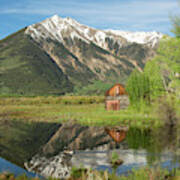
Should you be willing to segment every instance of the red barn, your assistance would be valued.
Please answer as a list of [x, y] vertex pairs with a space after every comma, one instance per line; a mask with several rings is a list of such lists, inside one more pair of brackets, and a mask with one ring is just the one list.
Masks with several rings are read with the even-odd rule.
[[118, 110], [126, 108], [129, 104], [129, 100], [128, 95], [123, 85], [121, 84], [116, 84], [108, 90], [105, 94], [106, 98], [105, 103], [106, 110]]

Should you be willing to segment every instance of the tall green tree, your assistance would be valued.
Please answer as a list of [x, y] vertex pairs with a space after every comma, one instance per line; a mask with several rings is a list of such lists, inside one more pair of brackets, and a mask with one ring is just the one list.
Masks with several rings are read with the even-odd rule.
[[[180, 38], [172, 38], [168, 37], [168, 38], [162, 40], [160, 44], [157, 52], [157, 56], [151, 61], [149, 63], [152, 64], [154, 71], [158, 69], [160, 75], [162, 80], [164, 89], [167, 91], [174, 91], [175, 93], [179, 93], [180, 91]], [[145, 74], [148, 68], [148, 64], [145, 67]], [[153, 67], [153, 63], [154, 61], [154, 65]], [[156, 62], [156, 66], [155, 64]]]
[[149, 102], [150, 100], [150, 94], [149, 79], [145, 74], [140, 72], [136, 70], [129, 76], [126, 87], [127, 92], [128, 92], [131, 103], [132, 104], [138, 104], [141, 100], [145, 100]]
[[171, 30], [175, 35], [177, 38], [180, 38], [180, 17], [176, 15], [177, 16], [171, 17], [173, 26], [173, 29]]
[[[180, 39], [180, 15], [173, 15], [175, 16], [171, 16], [171, 21], [173, 26], [172, 31], [178, 39], [179, 37]], [[179, 8], [180, 6], [180, 0], [178, 1], [179, 3]]]
[[159, 65], [159, 60], [157, 56], [155, 59], [148, 61], [144, 69], [144, 73], [147, 78], [148, 76], [149, 82], [149, 91], [150, 95], [149, 95], [151, 99], [155, 98], [161, 95], [165, 92], [166, 83], [164, 77], [162, 75], [162, 69], [160, 63]]

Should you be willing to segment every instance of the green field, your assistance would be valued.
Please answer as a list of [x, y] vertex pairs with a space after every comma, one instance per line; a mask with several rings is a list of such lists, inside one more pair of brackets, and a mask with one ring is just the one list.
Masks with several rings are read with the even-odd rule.
[[65, 97], [30, 97], [8, 98], [2, 97], [0, 100], [0, 119], [16, 120], [26, 122], [37, 122], [60, 123], [66, 121], [76, 121], [77, 123], [94, 126], [106, 126], [125, 125], [142, 128], [155, 127], [159, 126], [163, 123], [158, 120], [157, 114], [153, 111], [153, 107], [143, 106], [143, 108], [137, 109], [131, 106], [127, 109], [118, 111], [106, 111], [104, 103], [104, 97], [98, 96], [87, 97], [83, 96], [69, 96]]
[[[176, 175], [173, 174], [173, 170], [171, 173], [169, 172], [165, 169], [155, 168], [157, 169], [153, 168], [146, 167], [138, 170], [135, 170], [127, 176], [116, 176], [115, 173], [110, 174], [107, 172], [99, 172], [90, 170], [86, 171], [88, 172], [80, 170], [77, 169], [72, 171], [72, 175], [66, 180], [85, 180], [89, 179], [96, 180], [138, 180], [162, 180], [179, 180], [180, 178], [180, 171], [178, 168], [176, 171]], [[5, 180], [39, 180], [39, 178], [29, 178], [24, 175], [20, 176], [16, 178], [15, 177], [13, 174], [9, 173], [3, 173], [5, 174], [0, 174], [0, 179]], [[50, 180], [57, 180], [59, 179], [51, 178], [47, 178]]]

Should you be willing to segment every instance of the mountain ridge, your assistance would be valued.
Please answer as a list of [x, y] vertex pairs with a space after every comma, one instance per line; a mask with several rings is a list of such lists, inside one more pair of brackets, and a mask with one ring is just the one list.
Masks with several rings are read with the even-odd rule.
[[[136, 32], [124, 31], [108, 29], [106, 30], [101, 30], [86, 26], [86, 25], [81, 24], [75, 20], [69, 17], [65, 18], [62, 18], [57, 15], [53, 15], [55, 16], [50, 17], [39, 23], [34, 24], [27, 27], [26, 33], [30, 35], [29, 31], [32, 31], [36, 29], [34, 28], [37, 24], [41, 24], [42, 25], [49, 31], [56, 30], [55, 32], [59, 31], [59, 34], [55, 33], [55, 34], [52, 33], [53, 36], [57, 38], [57, 40], [63, 40], [63, 38], [59, 36], [61, 35], [61, 31], [63, 31], [68, 28], [68, 24], [69, 25], [74, 28], [74, 27], [80, 32], [84, 35], [85, 39], [81, 37], [84, 41], [88, 42], [87, 40], [96, 42], [100, 47], [106, 47], [102, 44], [104, 40], [105, 42], [105, 37], [109, 35], [110, 36], [117, 36], [122, 38], [128, 42], [132, 43], [133, 42], [140, 44], [145, 44], [149, 45], [153, 47], [157, 44], [159, 39], [163, 38], [163, 34], [159, 32], [154, 31], [150, 32]], [[72, 34], [72, 36], [74, 35], [76, 34]], [[76, 33], [77, 37], [79, 37], [78, 35], [77, 35]], [[92, 36], [95, 35], [95, 37]]]
[[[19, 93], [20, 89], [26, 94], [32, 92], [36, 94], [43, 94], [43, 88], [46, 93], [51, 92], [54, 86], [56, 94], [58, 91], [62, 93], [73, 92], [74, 87], [80, 87], [89, 85], [96, 81], [109, 82], [125, 82], [130, 73], [136, 68], [141, 72], [147, 60], [154, 56], [159, 42], [163, 35], [157, 32], [147, 33], [142, 32], [142, 38], [140, 33], [136, 33], [134, 34], [141, 38], [136, 38], [132, 33], [124, 32], [124, 37], [118, 34], [122, 34], [122, 31], [115, 32], [111, 30], [100, 30], [83, 25], [70, 18], [60, 18], [59, 16], [55, 15], [39, 23], [34, 24], [27, 27], [21, 32], [8, 37], [5, 44], [5, 40], [0, 40], [0, 64], [2, 68], [0, 68], [0, 94], [8, 89], [8, 93]], [[30, 88], [26, 90], [27, 83], [16, 86], [16, 91], [12, 86], [8, 77], [16, 79], [8, 72], [1, 72], [1, 70], [5, 65], [10, 67], [10, 64], [19, 64], [18, 69], [14, 68], [13, 70], [18, 72], [22, 70], [21, 62], [28, 60], [28, 69], [30, 61], [32, 62], [35, 56], [36, 62], [31, 66], [34, 70], [39, 62], [35, 80], [36, 79], [40, 78], [40, 83], [43, 82], [47, 85], [36, 87], [42, 89], [36, 92], [35, 92]], [[25, 80], [17, 72], [17, 80], [24, 82]], [[62, 77], [62, 82], [55, 78], [56, 70], [57, 67], [58, 71], [57, 77]], [[47, 74], [43, 76], [37, 72], [45, 72], [44, 69], [46, 69]], [[7, 78], [3, 79], [5, 73], [7, 74]], [[53, 86], [51, 90], [48, 90], [49, 86]], [[53, 63], [56, 68], [49, 65]], [[130, 39], [124, 38], [129, 35]], [[29, 47], [31, 54], [27, 51]], [[26, 74], [28, 80], [30, 75]], [[48, 70], [48, 66], [52, 67]], [[51, 77], [49, 81], [47, 77]], [[19, 54], [15, 53], [18, 50]], [[24, 53], [21, 51], [25, 49]], [[12, 54], [16, 54], [13, 57]], [[32, 87], [34, 87], [32, 82]]]

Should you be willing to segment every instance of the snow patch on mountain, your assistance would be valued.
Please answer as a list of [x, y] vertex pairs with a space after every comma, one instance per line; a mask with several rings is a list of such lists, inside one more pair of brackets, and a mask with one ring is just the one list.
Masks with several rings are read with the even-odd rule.
[[105, 41], [106, 35], [103, 31], [100, 31], [96, 32], [96, 33], [94, 37], [95, 37], [95, 41], [102, 47], [105, 48]]
[[152, 31], [154, 32], [129, 32], [117, 30], [104, 30], [107, 32], [120, 36], [124, 37], [128, 42], [142, 44], [150, 44], [153, 48], [156, 45], [163, 36], [163, 34], [158, 32]]
[[73, 19], [69, 18], [62, 18], [57, 15], [52, 16], [52, 17], [45, 20], [41, 22], [30, 26], [26, 29], [25, 33], [30, 35], [34, 40], [39, 42], [45, 39], [50, 39], [55, 40], [61, 43], [64, 43], [64, 37], [69, 37], [73, 40], [76, 38], [80, 39], [85, 42], [88, 43], [92, 42], [102, 48], [107, 49], [107, 44], [106, 40], [109, 39], [115, 44], [116, 42], [120, 48], [123, 44], [122, 40], [124, 40], [129, 43], [135, 43], [149, 45], [147, 46], [153, 47], [156, 45], [163, 36], [163, 34], [162, 33], [154, 32], [128, 32], [116, 30], [100, 30], [88, 27], [79, 23]]

